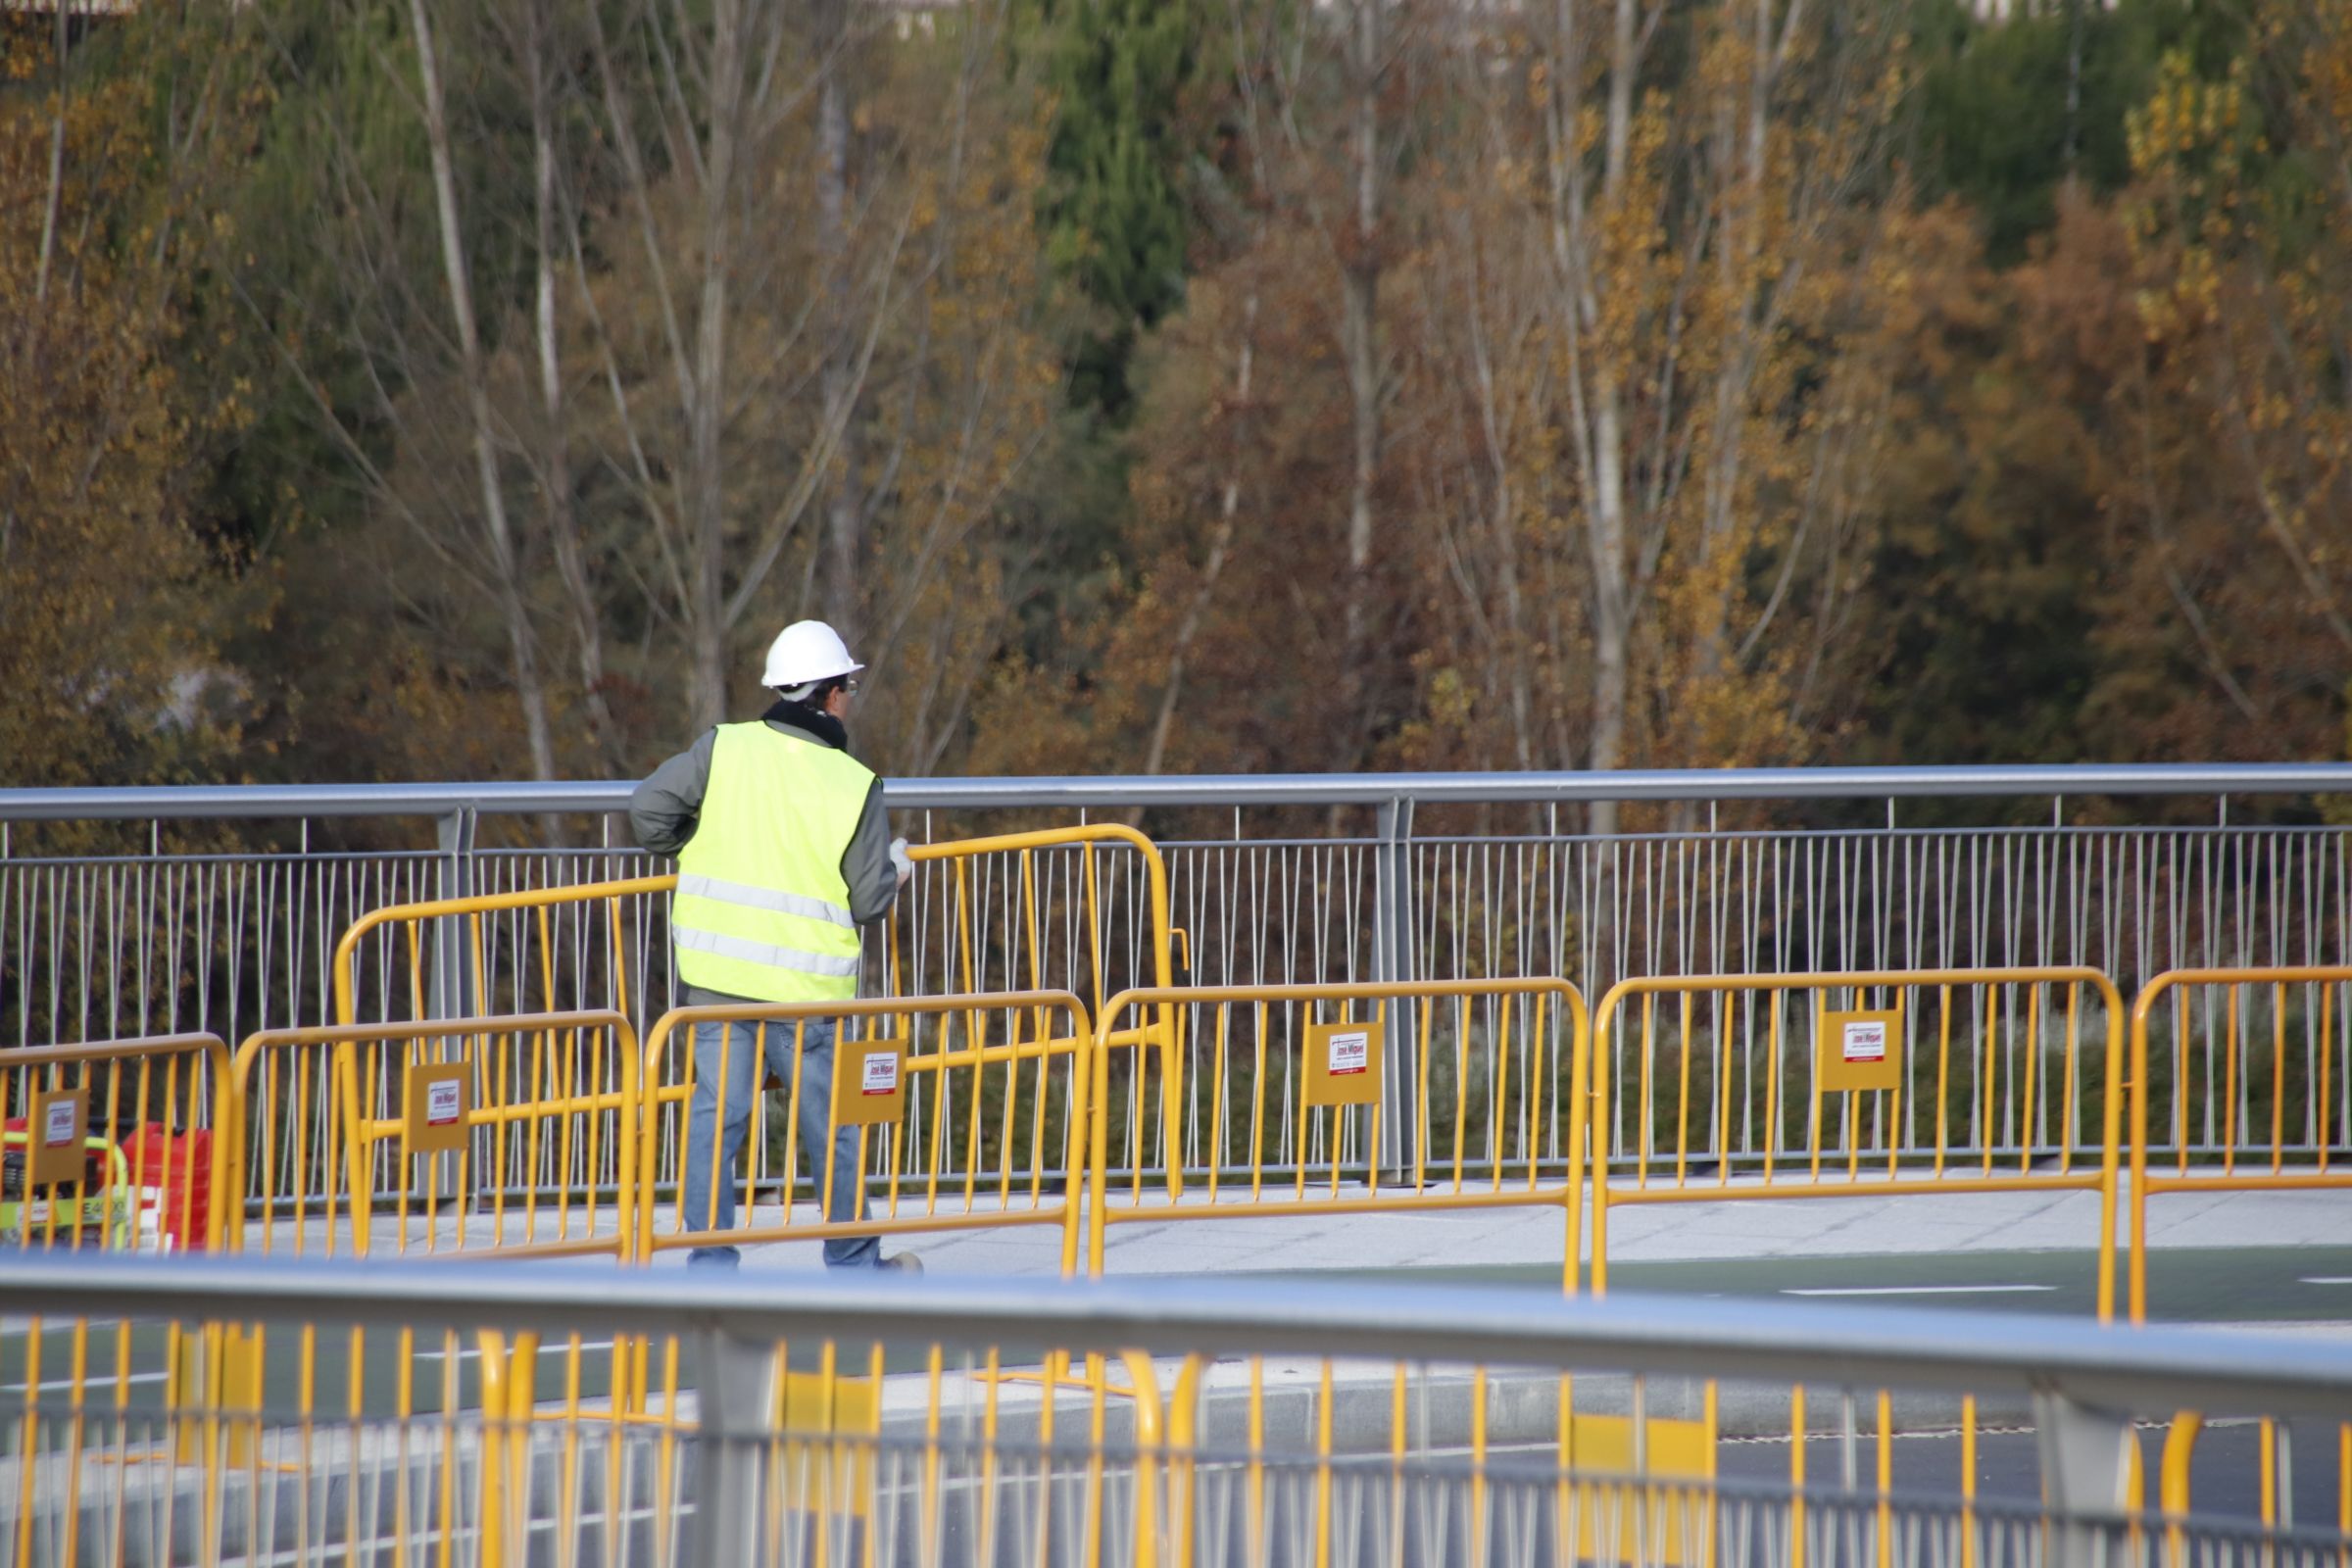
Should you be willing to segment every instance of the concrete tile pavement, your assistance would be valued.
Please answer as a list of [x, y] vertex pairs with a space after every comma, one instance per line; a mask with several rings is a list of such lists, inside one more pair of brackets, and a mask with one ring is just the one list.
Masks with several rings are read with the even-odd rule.
[[[1609, 1222], [1611, 1262], [2092, 1250], [2099, 1240], [2099, 1199], [2089, 1192], [2040, 1190], [1702, 1202], [1611, 1207]], [[1545, 1206], [1371, 1214], [1316, 1213], [1310, 1204], [1285, 1212], [1135, 1220], [1109, 1228], [1105, 1266], [1114, 1275], [1539, 1264], [1561, 1259], [1565, 1217], [1556, 1202]], [[2150, 1207], [2150, 1250], [2352, 1244], [2352, 1191], [2166, 1194]], [[886, 1249], [915, 1250], [934, 1270], [1037, 1276], [1059, 1270], [1059, 1236], [1033, 1227], [892, 1240]], [[746, 1267], [794, 1269], [818, 1266], [816, 1244], [793, 1242], [747, 1250]]]

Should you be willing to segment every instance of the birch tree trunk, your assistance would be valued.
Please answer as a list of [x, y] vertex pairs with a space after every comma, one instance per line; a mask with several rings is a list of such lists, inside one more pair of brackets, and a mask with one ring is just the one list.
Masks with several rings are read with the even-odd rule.
[[1373, 716], [1364, 673], [1368, 664], [1367, 635], [1375, 530], [1374, 492], [1381, 461], [1382, 375], [1379, 356], [1378, 298], [1381, 275], [1379, 101], [1383, 74], [1381, 14], [1385, 0], [1354, 0], [1348, 23], [1348, 56], [1352, 82], [1350, 146], [1353, 181], [1352, 224], [1342, 268], [1344, 347], [1350, 403], [1352, 453], [1347, 533], [1347, 566], [1343, 667], [1348, 699], [1342, 731], [1346, 751], [1334, 760], [1342, 769], [1358, 765]]
[[52, 126], [48, 176], [37, 264], [34, 297], [36, 303], [46, 303], [55, 251], [63, 197], [65, 154], [70, 104], [69, 48], [69, 20], [71, 8], [62, 2], [55, 5], [55, 55], [57, 70], [57, 102]]
[[554, 777], [555, 765], [545, 689], [521, 585], [518, 552], [510, 522], [499, 473], [496, 438], [472, 291], [466, 265], [447, 113], [440, 73], [424, 0], [410, 0], [409, 14], [419, 74], [446, 284], [467, 408], [495, 604], [506, 624], [511, 664], [535, 777]]
[[701, 277], [688, 404], [690, 476], [687, 491], [687, 530], [691, 542], [687, 634], [690, 658], [690, 705], [697, 731], [722, 722], [727, 707], [724, 476], [722, 443], [728, 337], [728, 287], [734, 249], [735, 165], [740, 149], [744, 96], [744, 0], [716, 0], [711, 13], [711, 45], [708, 63], [709, 123], [701, 182]]
[[1154, 719], [1143, 769], [1147, 775], [1159, 772], [1181, 696], [1188, 659], [1228, 560], [1237, 527], [1243, 465], [1241, 422], [1246, 419], [1253, 382], [1255, 329], [1260, 300], [1254, 287], [1245, 301], [1237, 347], [1234, 389], [1235, 426], [1228, 432], [1229, 465], [1219, 499], [1219, 514], [1200, 580], [1170, 642], [1161, 698]]
[[525, 47], [534, 150], [534, 329], [544, 428], [540, 466], [544, 519], [571, 614], [576, 667], [593, 747], [610, 762], [622, 761], [605, 688], [602, 617], [575, 513], [563, 368], [557, 326], [558, 206], [550, 0], [530, 0], [525, 9]]
[[850, 271], [850, 197], [854, 108], [851, 64], [852, 27], [849, 0], [821, 0], [818, 46], [824, 57], [817, 111], [817, 249], [827, 306], [820, 393], [828, 426], [841, 431], [825, 520], [823, 607], [826, 618], [855, 650], [861, 628], [859, 566], [864, 519], [857, 396], [861, 381]]
[[[1603, 297], [1616, 280], [1602, 274], [1596, 252], [1603, 243], [1602, 225], [1623, 220], [1631, 165], [1634, 92], [1640, 60], [1637, 0], [1615, 0], [1609, 53], [1604, 148], [1597, 211], [1583, 167], [1576, 99], [1584, 74], [1584, 52], [1574, 0], [1555, 0], [1551, 77], [1554, 96], [1548, 144], [1554, 200], [1554, 246], [1559, 268], [1561, 327], [1569, 347], [1572, 406], [1576, 416], [1587, 552], [1592, 576], [1591, 607], [1593, 646], [1587, 767], [1600, 772], [1623, 764], [1629, 707], [1637, 591], [1629, 515], [1630, 502], [1624, 405], [1625, 347], [1601, 332]], [[1588, 829], [1597, 837], [1614, 834], [1620, 817], [1617, 801], [1594, 801], [1589, 809]]]

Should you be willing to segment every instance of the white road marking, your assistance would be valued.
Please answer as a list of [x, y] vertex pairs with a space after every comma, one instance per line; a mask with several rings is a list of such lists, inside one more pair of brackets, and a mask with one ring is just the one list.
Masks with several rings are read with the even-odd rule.
[[[536, 1352], [542, 1357], [571, 1353], [568, 1342], [554, 1344], [542, 1344]], [[435, 1360], [448, 1359], [453, 1352], [443, 1349], [425, 1348], [415, 1351], [413, 1358], [416, 1360]], [[458, 1360], [477, 1360], [481, 1352], [477, 1347], [459, 1348], [454, 1353]], [[581, 1352], [612, 1348], [612, 1342], [591, 1342], [581, 1344]]]
[[2045, 1293], [2055, 1291], [2057, 1287], [2038, 1284], [1961, 1284], [1872, 1287], [1795, 1288], [1784, 1289], [1781, 1294], [1804, 1297], [1842, 1297], [1983, 1294]]
[[2352, 1285], [2352, 1276], [2314, 1276], [2312, 1277], [2303, 1277], [2300, 1282], [2305, 1284], [2320, 1286]]
[[[78, 1384], [74, 1379], [44, 1380], [39, 1386], [37, 1392], [70, 1391], [79, 1387], [86, 1389], [101, 1389], [121, 1383], [137, 1384], [161, 1383], [167, 1381], [169, 1374], [164, 1372], [132, 1373], [120, 1379], [112, 1373], [100, 1374], [93, 1373]], [[24, 1384], [0, 1385], [0, 1395], [13, 1395], [27, 1392]]]

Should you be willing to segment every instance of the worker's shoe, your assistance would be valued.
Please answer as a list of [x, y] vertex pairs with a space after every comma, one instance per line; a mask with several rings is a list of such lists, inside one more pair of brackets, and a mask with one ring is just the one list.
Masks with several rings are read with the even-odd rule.
[[882, 1259], [876, 1266], [879, 1272], [895, 1272], [919, 1276], [925, 1271], [918, 1256], [910, 1252], [903, 1252]]

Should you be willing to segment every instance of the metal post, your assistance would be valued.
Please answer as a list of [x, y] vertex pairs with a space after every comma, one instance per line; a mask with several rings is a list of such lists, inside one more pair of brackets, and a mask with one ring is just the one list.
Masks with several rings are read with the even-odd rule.
[[[471, 1014], [471, 958], [466, 920], [461, 916], [444, 916], [435, 922], [430, 998], [433, 1018], [465, 1017]], [[475, 808], [467, 805], [437, 818], [437, 847], [441, 856], [436, 896], [443, 899], [466, 898], [474, 891], [474, 854], [478, 816]]]
[[696, 1335], [698, 1431], [694, 1514], [684, 1557], [691, 1568], [736, 1568], [755, 1561], [762, 1508], [762, 1474], [779, 1371], [776, 1344], [748, 1341], [716, 1327]]
[[[1373, 979], [1378, 983], [1406, 982], [1413, 979], [1409, 845], [1414, 802], [1409, 798], [1396, 796], [1376, 807], [1378, 839], [1372, 951]], [[1386, 1113], [1382, 1117], [1381, 1147], [1376, 1153], [1388, 1181], [1407, 1178], [1419, 1153], [1420, 1124], [1416, 1101], [1418, 1036], [1412, 1003], [1399, 997], [1391, 1004], [1389, 1037], [1384, 1056]]]
[[2136, 1437], [2129, 1414], [2086, 1405], [2057, 1391], [2036, 1391], [2033, 1400], [2046, 1509], [2057, 1523], [2055, 1568], [2107, 1568], [2116, 1559], [2114, 1531], [2101, 1521], [2116, 1520], [2129, 1510], [2128, 1491]]
[[[435, 919], [428, 1004], [433, 1018], [466, 1017], [473, 1013], [473, 960], [466, 917], [452, 915]], [[436, 818], [437, 846], [441, 857], [437, 878], [439, 898], [462, 898], [472, 894], [475, 883], [473, 858], [478, 816], [475, 808], [467, 805]], [[460, 1193], [460, 1155], [454, 1151], [424, 1157], [434, 1162], [433, 1184], [446, 1198]], [[466, 1042], [444, 1040], [425, 1049], [435, 1060], [457, 1060], [465, 1057]], [[403, 1161], [404, 1175], [413, 1176], [419, 1200], [425, 1188], [423, 1173]]]

